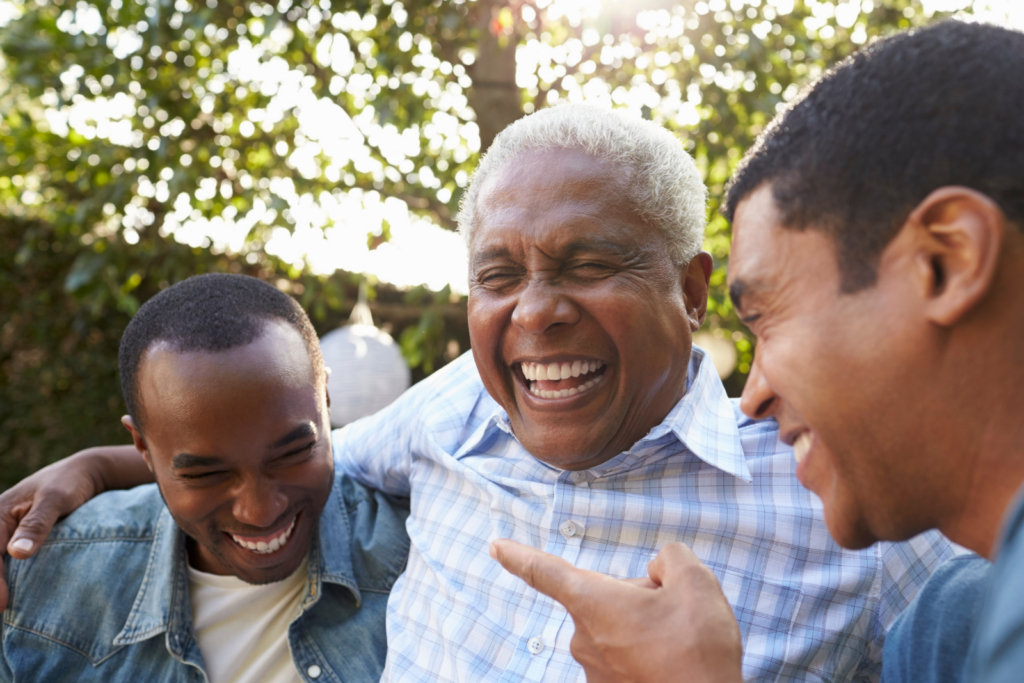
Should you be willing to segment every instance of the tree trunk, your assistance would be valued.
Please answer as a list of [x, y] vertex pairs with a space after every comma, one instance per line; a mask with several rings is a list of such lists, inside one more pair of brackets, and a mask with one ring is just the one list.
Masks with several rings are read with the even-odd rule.
[[503, 29], [498, 20], [500, 10], [508, 4], [493, 0], [478, 0], [473, 21], [478, 37], [478, 54], [475, 62], [467, 70], [474, 83], [467, 94], [470, 105], [474, 110], [480, 131], [482, 153], [487, 150], [498, 133], [523, 115], [520, 91], [515, 82], [516, 66], [515, 55], [517, 42], [514, 30]]

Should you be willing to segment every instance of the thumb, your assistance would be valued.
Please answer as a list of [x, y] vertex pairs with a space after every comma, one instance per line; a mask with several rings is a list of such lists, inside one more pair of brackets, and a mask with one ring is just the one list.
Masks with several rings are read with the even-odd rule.
[[[34, 555], [48, 535], [60, 515], [59, 511], [52, 505], [39, 501], [32, 508], [18, 523], [7, 546], [7, 551], [14, 559], [26, 559]], [[8, 525], [14, 524], [13, 519]]]
[[571, 612], [579, 595], [580, 582], [588, 572], [577, 569], [564, 560], [535, 549], [510, 540], [500, 539], [493, 542], [490, 547], [490, 553], [506, 570], [522, 579], [533, 588], [558, 601]]

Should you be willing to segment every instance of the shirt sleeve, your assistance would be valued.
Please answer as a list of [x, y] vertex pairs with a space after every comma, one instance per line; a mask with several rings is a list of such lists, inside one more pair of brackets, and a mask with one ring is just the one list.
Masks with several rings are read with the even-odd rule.
[[391, 404], [378, 412], [332, 432], [333, 452], [336, 468], [369, 487], [393, 495], [408, 497], [410, 493], [409, 477], [414, 454], [425, 432], [424, 417], [447, 373], [443, 370], [410, 388]]
[[953, 544], [936, 531], [930, 531], [902, 543], [880, 542], [877, 551], [879, 557], [878, 600], [871, 629], [868, 634], [867, 653], [854, 681], [880, 681], [882, 670], [882, 656], [886, 635], [902, 612], [907, 608], [935, 570], [948, 559], [970, 552]]

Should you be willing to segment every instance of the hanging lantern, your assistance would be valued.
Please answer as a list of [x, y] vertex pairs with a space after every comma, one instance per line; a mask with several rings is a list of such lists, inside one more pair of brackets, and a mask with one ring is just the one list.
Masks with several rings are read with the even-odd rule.
[[340, 427], [360, 418], [374, 413], [392, 403], [411, 385], [410, 371], [392, 337], [374, 326], [371, 313], [365, 299], [365, 289], [361, 288], [359, 301], [354, 308], [348, 324], [324, 335], [320, 340], [325, 365], [329, 368], [328, 389], [331, 398], [330, 415], [332, 427]]

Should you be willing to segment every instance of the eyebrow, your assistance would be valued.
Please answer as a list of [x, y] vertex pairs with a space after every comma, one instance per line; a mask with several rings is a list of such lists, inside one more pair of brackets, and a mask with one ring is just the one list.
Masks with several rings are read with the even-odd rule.
[[185, 453], [180, 453], [175, 455], [172, 461], [172, 469], [182, 469], [198, 467], [210, 467], [219, 465], [223, 463], [222, 459], [217, 458], [201, 456]]
[[[564, 258], [570, 257], [582, 252], [594, 251], [618, 254], [630, 254], [634, 251], [632, 247], [608, 240], [593, 240], [573, 242], [559, 247]], [[473, 263], [484, 262], [511, 258], [511, 251], [505, 247], [494, 247], [481, 252], [473, 258]]]
[[[182, 469], [204, 467], [211, 467], [223, 465], [224, 461], [215, 457], [201, 456], [188, 453], [178, 453], [172, 460], [172, 469]], [[304, 438], [315, 438], [317, 434], [317, 429], [310, 421], [297, 426], [284, 436], [272, 444], [269, 450], [275, 450]]]
[[272, 444], [271, 450], [283, 447], [297, 440], [304, 438], [315, 438], [318, 432], [312, 422], [304, 422], [296, 427], [286, 435], [281, 438]]

